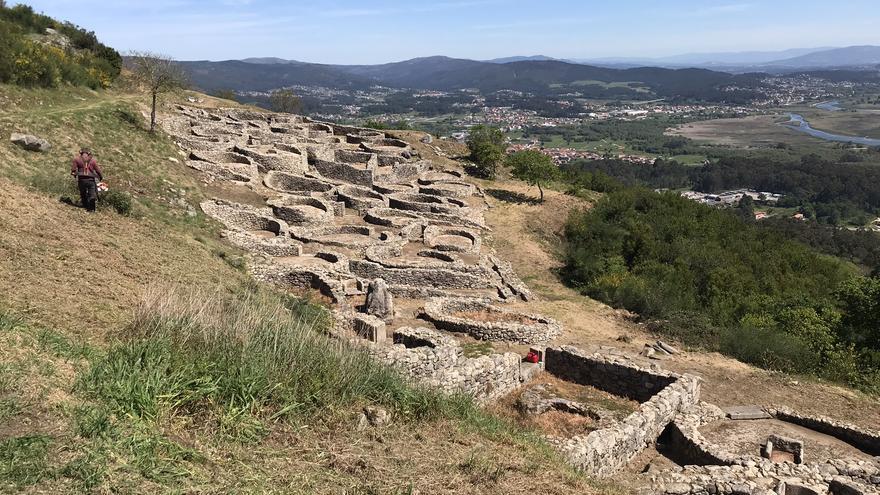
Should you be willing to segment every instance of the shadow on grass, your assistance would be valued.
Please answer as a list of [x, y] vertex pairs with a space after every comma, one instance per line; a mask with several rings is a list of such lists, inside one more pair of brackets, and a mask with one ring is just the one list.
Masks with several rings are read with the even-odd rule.
[[540, 201], [536, 198], [520, 193], [501, 189], [487, 189], [486, 193], [498, 200], [510, 203], [535, 205], [540, 204]]

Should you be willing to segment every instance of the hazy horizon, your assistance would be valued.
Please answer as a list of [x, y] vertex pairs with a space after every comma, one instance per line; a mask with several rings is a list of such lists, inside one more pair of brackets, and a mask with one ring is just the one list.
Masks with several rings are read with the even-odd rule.
[[880, 44], [874, 28], [880, 19], [880, 11], [871, 1], [859, 0], [831, 6], [824, 2], [783, 0], [766, 6], [755, 2], [699, 2], [692, 0], [674, 0], [658, 6], [644, 0], [590, 6], [573, 0], [548, 0], [538, 9], [522, 1], [478, 0], [445, 0], [423, 5], [385, 0], [366, 4], [347, 0], [321, 6], [306, 3], [269, 0], [160, 0], [136, 4], [110, 4], [93, 0], [36, 0], [24, 2], [47, 14], [93, 29], [102, 41], [122, 51], [145, 50], [166, 54], [181, 60], [223, 60], [256, 57], [274, 57], [329, 64], [377, 64], [435, 55], [482, 60], [511, 56], [540, 54], [561, 59], [656, 58], [707, 52], [779, 51], [794, 48]]

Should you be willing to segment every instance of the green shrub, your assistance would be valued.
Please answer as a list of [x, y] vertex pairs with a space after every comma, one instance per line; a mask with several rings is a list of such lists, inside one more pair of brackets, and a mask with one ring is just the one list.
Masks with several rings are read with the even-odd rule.
[[820, 360], [819, 355], [811, 350], [807, 344], [793, 336], [771, 330], [743, 327], [743, 328], [728, 328], [722, 336], [720, 350], [724, 353], [734, 357], [741, 361], [767, 369], [791, 373], [815, 373]]
[[623, 307], [655, 322], [657, 329], [688, 344], [718, 350], [746, 362], [774, 370], [813, 374], [868, 389], [880, 388], [861, 377], [877, 380], [880, 365], [869, 357], [876, 348], [879, 283], [869, 278], [855, 277], [854, 267], [743, 221], [730, 212], [707, 207], [672, 194], [658, 194], [644, 189], [624, 189], [608, 194], [590, 211], [573, 213], [566, 226], [566, 263], [563, 273], [570, 284], [615, 307]]
[[475, 171], [479, 176], [491, 179], [495, 177], [497, 168], [504, 158], [505, 140], [503, 133], [498, 128], [482, 125], [478, 125], [471, 128], [467, 143], [470, 153], [470, 159], [475, 163]]
[[[121, 72], [122, 58], [117, 51], [100, 43], [93, 33], [69, 23], [60, 23], [49, 17], [36, 13], [28, 6], [19, 5], [9, 8], [0, 6], [0, 81], [30, 87], [56, 87], [64, 83], [96, 89], [109, 87]], [[30, 39], [28, 33], [44, 35], [47, 28], [56, 29], [71, 41], [71, 47], [66, 49]]]
[[132, 199], [130, 193], [119, 191], [111, 190], [99, 194], [99, 203], [111, 208], [119, 214], [125, 216], [131, 215], [132, 211]]

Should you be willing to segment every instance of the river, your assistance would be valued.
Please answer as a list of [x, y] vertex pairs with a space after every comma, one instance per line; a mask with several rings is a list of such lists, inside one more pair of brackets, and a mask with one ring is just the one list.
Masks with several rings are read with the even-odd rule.
[[808, 134], [817, 138], [836, 142], [851, 143], [873, 147], [880, 147], [880, 139], [864, 137], [858, 137], [834, 134], [812, 128], [802, 115], [791, 113], [789, 122], [786, 126], [796, 131]]

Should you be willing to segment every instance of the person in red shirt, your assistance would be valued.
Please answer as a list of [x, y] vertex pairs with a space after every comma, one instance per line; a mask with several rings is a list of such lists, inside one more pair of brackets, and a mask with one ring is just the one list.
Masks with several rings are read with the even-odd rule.
[[71, 175], [76, 178], [83, 207], [90, 212], [94, 212], [96, 208], [97, 196], [97, 185], [98, 181], [103, 181], [103, 174], [100, 166], [88, 148], [82, 148], [78, 156], [73, 161], [71, 167]]

